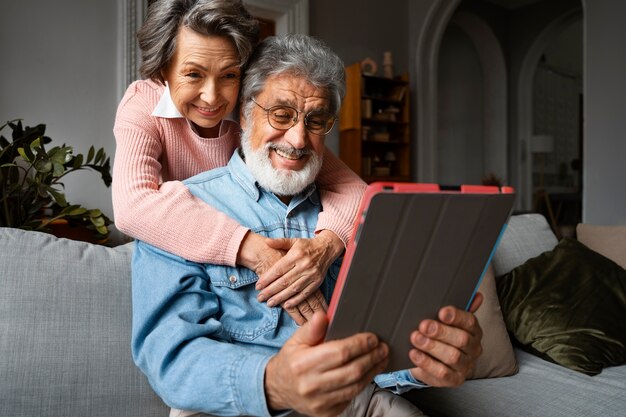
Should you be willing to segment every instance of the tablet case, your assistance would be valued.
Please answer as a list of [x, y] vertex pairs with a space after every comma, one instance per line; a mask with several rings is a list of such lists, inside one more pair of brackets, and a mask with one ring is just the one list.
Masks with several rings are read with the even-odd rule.
[[390, 346], [390, 359], [387, 372], [414, 367], [407, 355], [412, 347], [409, 340], [410, 334], [424, 318], [436, 318], [438, 310], [445, 305], [453, 305], [463, 309], [469, 308], [476, 290], [494, 252], [511, 213], [515, 195], [512, 187], [478, 186], [442, 187], [435, 184], [397, 183], [374, 183], [369, 185], [363, 199], [351, 241], [348, 245], [328, 311], [330, 323], [325, 340], [343, 338], [364, 331], [374, 332]]

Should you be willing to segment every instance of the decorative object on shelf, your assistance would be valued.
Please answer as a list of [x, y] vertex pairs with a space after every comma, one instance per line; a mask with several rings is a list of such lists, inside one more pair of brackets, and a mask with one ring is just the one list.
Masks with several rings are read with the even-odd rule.
[[375, 142], [389, 142], [390, 138], [390, 136], [389, 132], [384, 131], [380, 131], [372, 134], [371, 135], [371, 140]]
[[385, 154], [384, 159], [391, 172], [393, 165], [397, 160], [395, 153], [392, 151], [387, 151]]
[[361, 101], [362, 107], [361, 111], [362, 113], [362, 117], [365, 118], [371, 118], [372, 116], [372, 100], [370, 99], [362, 99]]
[[389, 51], [385, 51], [383, 57], [383, 73], [385, 78], [393, 78], [393, 62], [392, 53]]
[[90, 209], [68, 203], [63, 190], [64, 185], [61, 181], [67, 174], [82, 170], [90, 170], [98, 172], [106, 186], [110, 186], [112, 180], [110, 160], [106, 155], [103, 148], [96, 150], [91, 146], [86, 157], [81, 154], [74, 155], [72, 147], [64, 145], [47, 148], [52, 139], [45, 134], [45, 124], [40, 124], [34, 127], [23, 127], [20, 119], [8, 122], [0, 127], [0, 133], [7, 125], [13, 131], [10, 139], [0, 136], [0, 226], [42, 231], [53, 233], [53, 225], [66, 223], [68, 227], [87, 228], [93, 237], [93, 241], [99, 243], [106, 239], [109, 232], [107, 226], [112, 222], [98, 209]]
[[360, 65], [361, 71], [364, 75], [368, 75], [372, 76], [376, 74], [378, 70], [378, 68], [377, 64], [373, 59], [368, 57], [361, 61]]

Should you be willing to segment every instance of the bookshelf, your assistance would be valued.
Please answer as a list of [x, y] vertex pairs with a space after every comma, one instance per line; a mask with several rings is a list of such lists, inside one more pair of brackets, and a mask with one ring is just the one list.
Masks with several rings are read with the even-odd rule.
[[339, 124], [340, 133], [339, 144], [340, 158], [367, 182], [380, 181], [410, 181], [411, 175], [410, 133], [409, 126], [409, 93], [408, 76], [404, 75], [393, 79], [364, 74], [362, 74], [360, 62], [346, 67], [346, 93], [340, 113]]

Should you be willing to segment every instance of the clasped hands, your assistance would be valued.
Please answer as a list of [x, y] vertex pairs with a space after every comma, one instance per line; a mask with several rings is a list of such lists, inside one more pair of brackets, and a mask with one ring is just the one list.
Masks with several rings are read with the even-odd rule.
[[237, 263], [255, 271], [259, 277], [255, 287], [260, 291], [258, 298], [259, 302], [266, 302], [271, 307], [281, 305], [297, 324], [301, 325], [311, 318], [314, 312], [320, 310], [325, 312], [327, 308], [326, 301], [318, 289], [322, 283], [330, 266], [344, 250], [343, 242], [332, 232], [324, 230], [311, 239], [295, 239], [285, 238], [271, 239], [249, 232], [244, 239], [238, 254]]

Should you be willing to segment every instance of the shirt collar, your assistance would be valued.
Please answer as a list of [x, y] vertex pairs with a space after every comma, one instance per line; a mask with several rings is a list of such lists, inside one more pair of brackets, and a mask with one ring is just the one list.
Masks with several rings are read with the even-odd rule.
[[176, 107], [171, 97], [171, 96], [168, 84], [166, 83], [164, 91], [158, 103], [154, 109], [152, 113], [153, 116], [165, 118], [181, 118], [183, 117]]
[[[248, 168], [241, 155], [241, 150], [239, 147], [234, 153], [228, 164], [228, 168], [234, 178], [252, 199], [258, 201], [262, 193], [270, 193], [259, 185]], [[312, 204], [319, 205], [320, 203], [319, 197], [314, 183], [305, 188], [305, 190], [296, 196], [293, 196], [292, 203], [298, 203], [308, 198]]]
[[[164, 118], [185, 118], [178, 110], [172, 99], [169, 87], [166, 81], [164, 92], [159, 101], [153, 111], [152, 116]], [[227, 133], [228, 129], [228, 123], [221, 123], [220, 125], [219, 136], [222, 136]], [[192, 130], [197, 134], [197, 129], [191, 121], [187, 120], [188, 123]]]

